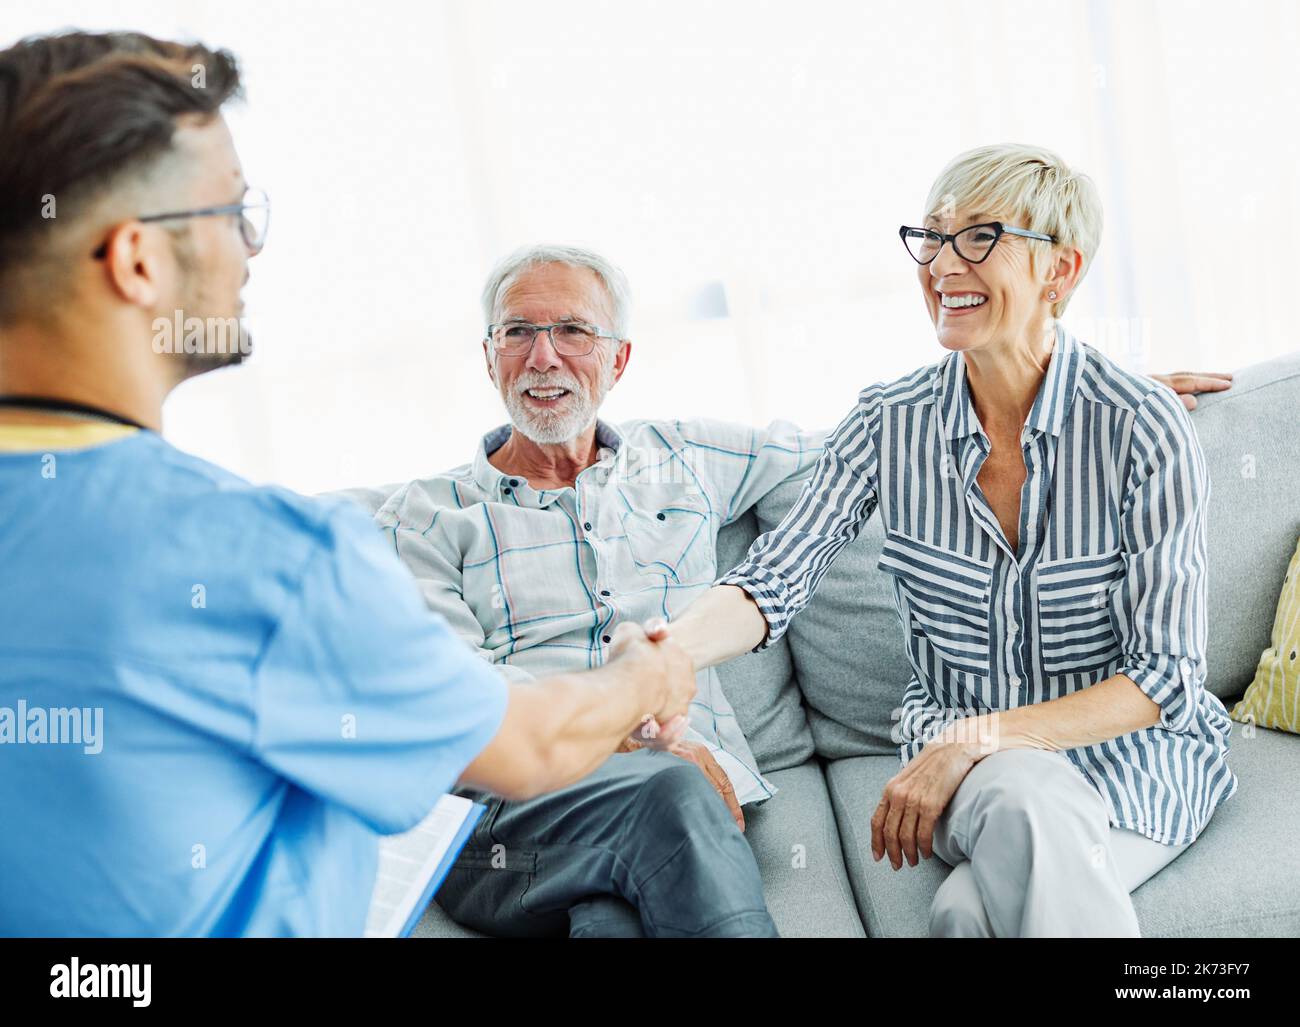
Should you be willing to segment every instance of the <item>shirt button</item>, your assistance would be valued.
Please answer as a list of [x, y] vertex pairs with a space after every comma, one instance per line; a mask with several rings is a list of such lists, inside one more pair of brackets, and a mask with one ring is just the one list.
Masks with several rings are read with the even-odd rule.
[[518, 480], [512, 478], [509, 482], [510, 486], [516, 487], [520, 484]]
[[660, 512], [656, 515], [658, 520], [662, 521], [666, 519], [666, 515], [664, 512]]
[[512, 489], [509, 487], [505, 487], [503, 490], [504, 494], [508, 495], [512, 493]]
[[607, 644], [612, 641], [611, 636], [607, 635], [602, 636], [602, 641]]
[[1021, 683], [1021, 679], [1017, 676], [1012, 675], [1009, 679], [1009, 685], [1013, 688], [1018, 688]]
[[588, 531], [592, 530], [592, 526], [590, 522], [584, 522], [583, 526], [584, 530]]
[[605, 597], [609, 597], [612, 593], [608, 590], [601, 590], [600, 594]]
[[1191, 677], [1193, 672], [1193, 667], [1190, 660], [1184, 658], [1179, 661], [1179, 667], [1184, 676]]

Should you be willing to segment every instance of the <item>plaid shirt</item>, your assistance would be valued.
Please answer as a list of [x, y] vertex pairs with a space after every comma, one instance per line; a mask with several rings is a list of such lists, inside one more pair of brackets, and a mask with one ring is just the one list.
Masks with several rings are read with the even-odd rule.
[[[615, 427], [597, 420], [598, 462], [581, 472], [572, 487], [536, 491], [523, 477], [502, 474], [486, 458], [509, 438], [509, 424], [485, 435], [472, 463], [431, 478], [411, 482], [394, 492], [374, 515], [419, 583], [427, 604], [510, 680], [520, 681], [604, 664], [617, 623], [679, 616], [717, 577], [716, 542], [719, 529], [741, 516], [772, 488], [811, 469], [821, 451], [826, 432], [805, 432], [779, 420], [762, 429], [704, 419], [685, 421], [634, 421]], [[705, 744], [731, 780], [741, 804], [766, 800], [776, 789], [761, 776], [713, 668], [698, 673], [698, 695], [691, 705], [689, 739]]]

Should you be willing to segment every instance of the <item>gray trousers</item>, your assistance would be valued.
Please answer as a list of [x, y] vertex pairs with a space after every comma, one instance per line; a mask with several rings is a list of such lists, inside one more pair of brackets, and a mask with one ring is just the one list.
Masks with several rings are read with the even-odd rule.
[[932, 901], [929, 924], [931, 937], [1134, 937], [1141, 936], [1130, 893], [1190, 845], [1158, 844], [1132, 830], [1110, 827], [1106, 802], [1061, 752], [1017, 748], [992, 754], [973, 766], [935, 825], [932, 851], [953, 868]]
[[513, 802], [465, 791], [489, 807], [436, 896], [437, 903], [457, 922], [489, 934], [510, 936], [633, 937], [774, 937], [778, 934], [764, 903], [761, 878], [753, 853], [720, 796], [700, 768], [670, 753], [645, 750], [614, 755], [587, 777], [559, 791], [527, 801]]

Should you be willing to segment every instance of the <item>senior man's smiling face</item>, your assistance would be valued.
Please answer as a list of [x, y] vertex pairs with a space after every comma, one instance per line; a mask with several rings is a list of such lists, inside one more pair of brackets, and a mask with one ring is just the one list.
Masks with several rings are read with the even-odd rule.
[[[501, 395], [515, 428], [537, 444], [561, 444], [571, 441], [592, 425], [602, 401], [624, 370], [630, 349], [628, 341], [597, 338], [591, 352], [582, 356], [560, 353], [550, 332], [538, 332], [530, 350], [516, 355], [500, 352], [489, 342], [484, 342], [489, 374]], [[567, 322], [582, 322], [610, 332], [614, 329], [610, 299], [599, 277], [591, 269], [561, 264], [545, 264], [525, 272], [501, 295], [494, 323], [518, 322], [539, 325]]]

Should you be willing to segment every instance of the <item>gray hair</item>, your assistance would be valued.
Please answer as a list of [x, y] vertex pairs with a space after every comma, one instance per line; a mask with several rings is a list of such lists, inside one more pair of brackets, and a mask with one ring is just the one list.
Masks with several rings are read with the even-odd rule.
[[486, 325], [492, 323], [503, 294], [527, 272], [545, 264], [559, 264], [588, 269], [595, 273], [600, 280], [608, 296], [614, 322], [610, 330], [620, 339], [627, 338], [630, 313], [630, 290], [626, 276], [617, 266], [594, 252], [570, 246], [535, 244], [520, 248], [499, 262], [489, 275], [482, 293], [482, 304]]

